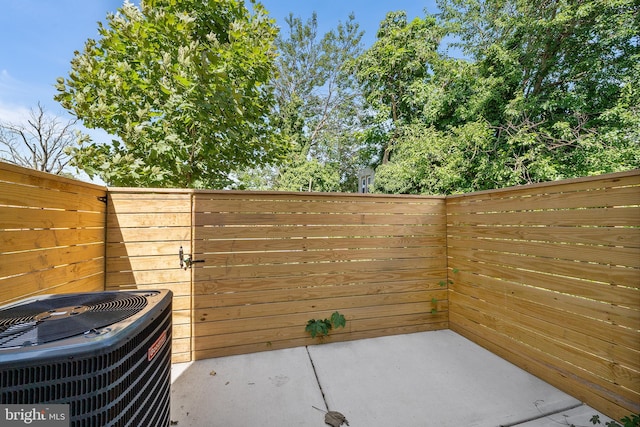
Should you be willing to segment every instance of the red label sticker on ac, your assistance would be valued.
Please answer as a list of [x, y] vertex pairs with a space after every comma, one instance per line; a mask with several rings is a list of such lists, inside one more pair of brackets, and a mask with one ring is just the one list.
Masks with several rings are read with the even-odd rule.
[[149, 348], [147, 353], [148, 357], [148, 361], [151, 361], [156, 355], [160, 350], [167, 340], [167, 332], [166, 330], [161, 333], [161, 334], [156, 340]]

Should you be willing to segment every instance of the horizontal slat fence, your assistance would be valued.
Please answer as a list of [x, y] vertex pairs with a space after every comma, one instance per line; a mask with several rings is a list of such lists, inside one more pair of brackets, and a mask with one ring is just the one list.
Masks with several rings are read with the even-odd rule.
[[106, 290], [144, 289], [170, 289], [173, 293], [173, 331], [172, 362], [191, 361], [191, 271], [180, 268], [178, 255], [180, 246], [189, 254], [191, 246], [191, 190], [158, 190], [110, 188], [107, 219], [106, 269], [107, 273]]
[[448, 269], [450, 282], [450, 328], [616, 419], [640, 411], [640, 174], [635, 171], [596, 178], [588, 178], [457, 196], [447, 198]]
[[195, 264], [194, 289], [193, 359], [197, 359], [318, 343], [305, 332], [307, 320], [328, 318], [336, 310], [346, 316], [346, 328], [331, 331], [325, 342], [347, 340], [427, 330], [447, 328], [447, 309], [445, 231], [444, 198], [301, 193], [197, 192], [194, 197], [194, 253], [205, 263]]
[[[346, 315], [347, 327], [333, 331], [324, 342], [348, 340], [449, 327], [614, 418], [640, 411], [640, 171], [635, 171], [456, 196], [438, 197], [106, 188], [0, 163], [0, 305], [40, 294], [128, 289], [170, 288], [174, 293], [173, 362], [319, 343], [303, 330], [309, 318], [323, 319], [337, 310]], [[180, 269], [178, 255], [179, 247], [199, 261], [192, 269]]]
[[16, 166], [0, 161], [0, 306], [37, 295], [74, 292], [102, 291], [104, 287], [105, 219], [106, 204], [104, 200], [106, 188]]

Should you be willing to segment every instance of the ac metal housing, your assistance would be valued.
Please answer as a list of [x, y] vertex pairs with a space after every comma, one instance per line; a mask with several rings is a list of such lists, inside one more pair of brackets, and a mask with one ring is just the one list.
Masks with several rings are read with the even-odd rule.
[[71, 427], [122, 426], [169, 426], [171, 371], [172, 292], [167, 290], [141, 291], [137, 290], [75, 294], [63, 294], [39, 296], [0, 308], [0, 404], [68, 404]]

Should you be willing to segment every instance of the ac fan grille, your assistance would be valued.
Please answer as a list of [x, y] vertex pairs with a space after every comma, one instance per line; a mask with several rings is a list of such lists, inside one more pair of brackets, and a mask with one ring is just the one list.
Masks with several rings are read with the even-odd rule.
[[[169, 425], [170, 364], [171, 350], [171, 304], [163, 314], [129, 340], [113, 350], [103, 354], [74, 360], [56, 361], [49, 364], [4, 370], [0, 371], [0, 401], [5, 404], [66, 403], [70, 405], [71, 427], [110, 426], [115, 427]], [[150, 363], [147, 358], [147, 351], [161, 333], [167, 331], [167, 341]]]
[[36, 345], [54, 341], [81, 334], [92, 329], [98, 329], [125, 319], [137, 313], [147, 306], [147, 298], [142, 294], [110, 292], [96, 294], [74, 294], [62, 296], [57, 296], [51, 299], [37, 300], [30, 303], [9, 308], [0, 312], [0, 348], [6, 348]]

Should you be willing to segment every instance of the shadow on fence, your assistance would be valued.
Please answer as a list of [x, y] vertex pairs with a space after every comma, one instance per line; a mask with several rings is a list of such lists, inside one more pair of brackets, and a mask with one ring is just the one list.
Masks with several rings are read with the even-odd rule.
[[[636, 171], [447, 197], [104, 188], [0, 163], [0, 303], [6, 303], [36, 294], [139, 288], [170, 288], [174, 293], [173, 362], [317, 343], [303, 331], [308, 319], [327, 317], [337, 309], [347, 317], [347, 328], [334, 331], [325, 341], [338, 341], [436, 329], [450, 328], [614, 418], [640, 409], [640, 171]], [[186, 269], [179, 267], [179, 247], [203, 262]]]

